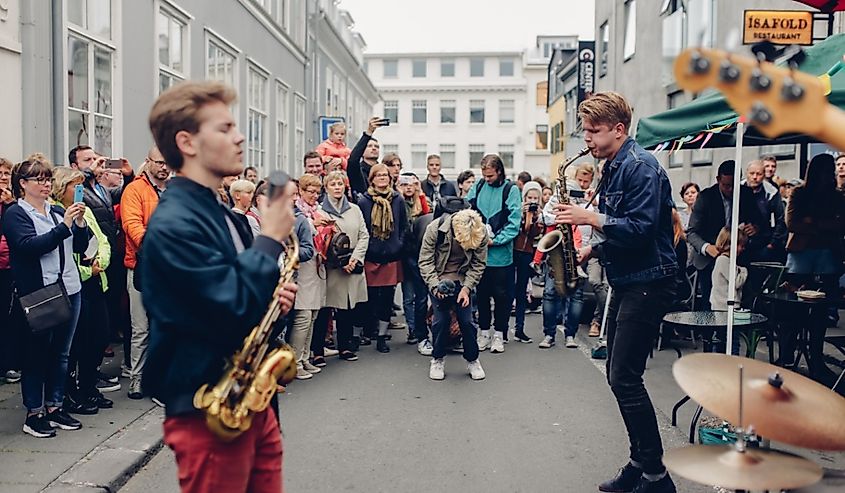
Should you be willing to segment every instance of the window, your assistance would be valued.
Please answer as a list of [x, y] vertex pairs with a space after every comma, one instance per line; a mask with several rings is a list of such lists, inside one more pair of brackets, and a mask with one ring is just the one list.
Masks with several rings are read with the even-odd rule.
[[187, 56], [187, 26], [185, 20], [162, 8], [158, 13], [156, 25], [158, 47], [159, 69], [159, 92], [162, 92], [176, 83], [186, 78]]
[[440, 123], [449, 123], [454, 124], [456, 121], [456, 100], [440, 100]]
[[304, 97], [299, 94], [295, 94], [295, 104], [294, 111], [295, 129], [294, 154], [297, 160], [304, 156], [305, 142], [306, 110], [306, 101]]
[[470, 77], [484, 77], [484, 58], [470, 58]]
[[384, 113], [383, 117], [390, 120], [391, 124], [395, 124], [399, 122], [398, 115], [398, 101], [394, 100], [385, 100], [384, 103]]
[[508, 124], [514, 123], [515, 115], [515, 100], [499, 100], [499, 123], [503, 123]]
[[441, 166], [445, 168], [455, 168], [456, 148], [455, 144], [441, 144], [439, 149], [439, 153], [441, 158]]
[[500, 158], [502, 159], [505, 168], [513, 168], [514, 164], [514, 150], [515, 146], [512, 144], [500, 144], [498, 148]]
[[485, 104], [484, 100], [470, 100], [470, 123], [484, 123], [485, 119]]
[[687, 38], [686, 46], [696, 46], [713, 47], [713, 18], [714, 0], [686, 0], [686, 4]]
[[546, 107], [548, 99], [548, 81], [542, 81], [537, 83], [536, 88], [536, 105], [539, 107]]
[[427, 123], [427, 100], [412, 100], [412, 123]]
[[625, 4], [625, 28], [623, 52], [623, 56], [625, 61], [629, 60], [635, 54], [636, 36], [636, 0], [627, 0]]
[[210, 80], [215, 80], [223, 82], [233, 87], [236, 87], [236, 75], [235, 71], [236, 57], [234, 52], [215, 39], [208, 39], [208, 45], [206, 65], [206, 78]]
[[106, 40], [111, 39], [111, 0], [67, 0], [67, 20], [72, 24], [91, 35]]
[[422, 78], [426, 77], [427, 68], [426, 64], [428, 60], [423, 59], [419, 60], [412, 60], [412, 76], [415, 78]]
[[276, 169], [280, 170], [295, 171], [288, 168], [288, 155], [289, 151], [288, 136], [289, 100], [289, 88], [279, 81], [276, 81], [276, 154], [275, 165]]
[[411, 166], [415, 168], [426, 168], [426, 163], [427, 149], [426, 144], [411, 144]]
[[441, 60], [440, 65], [440, 73], [441, 77], [455, 77], [455, 64], [454, 60]]
[[250, 66], [248, 71], [247, 98], [248, 110], [247, 141], [247, 166], [254, 166], [264, 172], [266, 149], [266, 129], [269, 110], [268, 105], [267, 85], [268, 79], [266, 75], [253, 66]]
[[[110, 48], [87, 38], [71, 34], [67, 37], [67, 107], [68, 113], [67, 142], [72, 146], [84, 144], [90, 145], [98, 152], [108, 156], [113, 154], [113, 82], [112, 65], [114, 53]], [[103, 29], [101, 18], [98, 25], [92, 20], [88, 25], [100, 26], [100, 32], [111, 33]], [[91, 8], [99, 3], [91, 1], [86, 4]], [[85, 2], [76, 2], [84, 7]], [[93, 128], [93, 135], [89, 134]]]
[[383, 155], [385, 155], [389, 153], [394, 153], [398, 154], [398, 145], [394, 144], [386, 144], [382, 146], [381, 146], [384, 152]]
[[472, 167], [479, 165], [484, 155], [485, 150], [483, 144], [469, 144], [469, 166]]
[[536, 125], [535, 128], [535, 150], [548, 150], [548, 125]]
[[275, 21], [285, 32], [289, 32], [290, 28], [289, 21], [290, 23], [290, 9], [291, 5], [289, 0], [261, 0], [265, 8], [271, 15]]
[[607, 74], [608, 68], [609, 33], [609, 26], [607, 21], [600, 26], [599, 50], [600, 50], [600, 62], [599, 73], [600, 77], [604, 77]]
[[392, 60], [383, 60], [383, 78], [396, 78], [398, 74], [398, 61], [394, 59]]
[[663, 18], [662, 23], [662, 55], [661, 72], [662, 82], [664, 86], [669, 85], [674, 82], [674, 76], [673, 67], [675, 59], [685, 47], [684, 28], [685, 14], [683, 10], [679, 9]]
[[514, 75], [514, 61], [511, 59], [500, 59], [499, 62], [499, 75], [503, 77], [509, 77]]
[[288, 33], [298, 45], [299, 47], [304, 49], [306, 37], [306, 0], [284, 0], [284, 3], [287, 4], [287, 12], [289, 13], [288, 28]]

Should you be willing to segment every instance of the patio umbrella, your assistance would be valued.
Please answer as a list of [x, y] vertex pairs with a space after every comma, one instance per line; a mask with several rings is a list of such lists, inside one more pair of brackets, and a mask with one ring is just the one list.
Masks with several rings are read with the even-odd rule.
[[800, 3], [813, 7], [825, 13], [830, 13], [845, 10], [845, 0], [794, 0]]

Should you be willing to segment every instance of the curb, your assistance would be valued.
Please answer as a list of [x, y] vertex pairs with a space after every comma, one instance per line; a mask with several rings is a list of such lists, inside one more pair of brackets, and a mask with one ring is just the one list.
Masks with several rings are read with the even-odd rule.
[[83, 458], [46, 487], [42, 492], [49, 493], [114, 493], [120, 488], [163, 447], [163, 441], [161, 424], [164, 418], [164, 410], [156, 407], [146, 412], [112, 435]]

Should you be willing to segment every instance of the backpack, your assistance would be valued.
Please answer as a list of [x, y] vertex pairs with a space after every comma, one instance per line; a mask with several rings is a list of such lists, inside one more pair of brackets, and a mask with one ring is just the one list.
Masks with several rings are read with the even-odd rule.
[[351, 241], [348, 235], [343, 232], [334, 232], [329, 239], [326, 245], [326, 263], [328, 267], [340, 269], [347, 265], [352, 254]]
[[506, 226], [508, 218], [511, 212], [507, 206], [507, 199], [514, 184], [511, 180], [505, 179], [502, 189], [502, 207], [500, 211], [488, 219], [477, 206], [477, 201], [480, 191], [487, 182], [483, 180], [479, 180], [475, 187], [475, 196], [469, 202], [471, 208], [480, 214], [484, 223], [489, 225], [492, 230], [492, 236], [496, 235]]

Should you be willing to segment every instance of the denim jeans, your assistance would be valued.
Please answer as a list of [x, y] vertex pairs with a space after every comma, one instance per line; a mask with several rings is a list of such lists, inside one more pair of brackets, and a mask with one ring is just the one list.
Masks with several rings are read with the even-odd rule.
[[[433, 317], [432, 330], [434, 338], [432, 357], [436, 359], [443, 358], [446, 354], [449, 347], [450, 339], [451, 309], [455, 311], [458, 323], [460, 327], [463, 341], [463, 356], [466, 361], [470, 362], [478, 359], [479, 349], [478, 350], [476, 328], [472, 319], [472, 306], [463, 307], [457, 304], [457, 294], [441, 300], [434, 296], [431, 297], [433, 306]], [[461, 286], [458, 285], [458, 292]]]
[[[504, 335], [507, 331], [509, 323], [510, 313], [513, 301], [512, 295], [515, 278], [513, 265], [499, 267], [493, 267], [487, 266], [477, 287], [478, 313], [478, 322], [481, 329], [486, 330], [492, 328]], [[491, 312], [491, 300], [495, 305]]]
[[515, 290], [514, 288], [516, 302], [515, 311], [515, 330], [519, 333], [524, 331], [525, 314], [527, 307], [527, 288], [529, 280], [533, 272], [530, 266], [533, 257], [533, 253], [514, 251], [514, 262], [516, 273]]
[[600, 323], [603, 317], [607, 294], [608, 286], [604, 270], [598, 258], [590, 258], [587, 264], [587, 272], [590, 285], [595, 295], [596, 305], [593, 316], [593, 322]]
[[93, 396], [97, 394], [98, 371], [103, 359], [104, 353], [103, 349], [109, 344], [109, 313], [107, 307], [107, 296], [103, 291], [100, 277], [94, 277], [82, 282], [82, 297], [80, 313], [71, 347], [68, 368], [70, 374], [78, 365], [77, 382], [70, 380], [71, 387], [65, 389], [68, 394], [78, 390], [78, 396], [83, 398]]
[[37, 335], [31, 333], [27, 336], [26, 345], [26, 357], [22, 374], [21, 386], [24, 407], [31, 413], [41, 412], [46, 407], [59, 407], [63, 404], [68, 364], [69, 354], [81, 307], [81, 292], [69, 296], [71, 308], [71, 319], [66, 323]]
[[428, 305], [428, 290], [421, 276], [416, 261], [408, 260], [404, 262], [403, 271], [402, 292], [403, 302], [403, 309], [409, 333], [414, 335], [417, 339], [421, 341], [429, 338], [429, 333], [426, 320]]
[[628, 435], [630, 446], [630, 458], [642, 465], [644, 472], [652, 474], [661, 473], [664, 469], [662, 462], [663, 449], [654, 409], [643, 380], [646, 362], [658, 333], [660, 324], [674, 297], [674, 278], [666, 278], [645, 283], [638, 283], [614, 287], [612, 293], [607, 315], [607, 379], [619, 407]]
[[575, 336], [579, 325], [583, 306], [583, 299], [584, 279], [579, 280], [574, 291], [570, 292], [567, 296], [561, 297], [555, 288], [550, 269], [546, 268], [543, 298], [543, 334], [549, 336], [554, 340], [556, 336], [556, 326], [563, 317], [565, 336]]
[[841, 263], [831, 249], [809, 249], [799, 252], [788, 252], [786, 266], [789, 273], [794, 274], [811, 274], [828, 275], [839, 274], [841, 269]]

